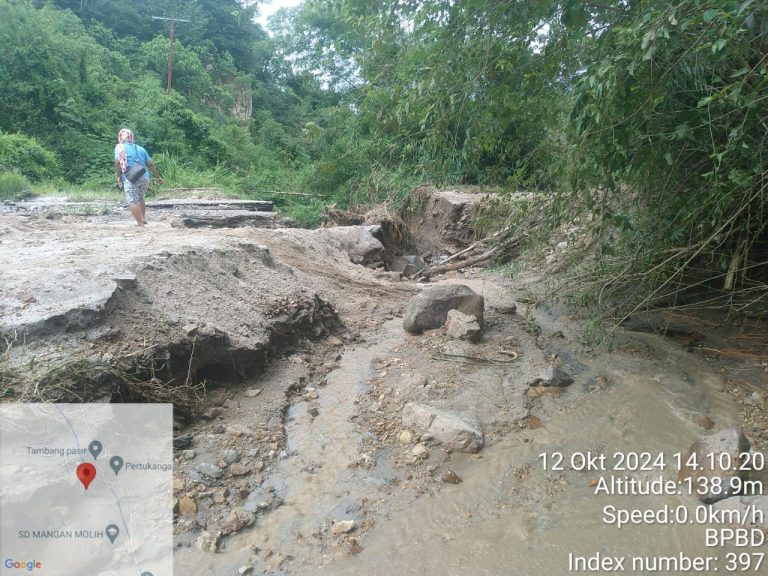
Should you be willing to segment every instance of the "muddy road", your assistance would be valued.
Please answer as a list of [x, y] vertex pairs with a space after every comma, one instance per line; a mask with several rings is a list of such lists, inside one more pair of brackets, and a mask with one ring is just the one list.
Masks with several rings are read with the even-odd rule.
[[[742, 429], [758, 452], [765, 446], [765, 366], [750, 357], [729, 365], [692, 350], [689, 343], [645, 331], [617, 330], [610, 350], [588, 355], [579, 343], [580, 327], [566, 308], [526, 305], [531, 287], [543, 281], [541, 269], [512, 279], [484, 270], [463, 270], [420, 285], [391, 270], [393, 259], [405, 247], [388, 245], [392, 235], [381, 222], [308, 231], [283, 227], [272, 215], [248, 216], [241, 205], [222, 227], [207, 227], [224, 216], [205, 206], [203, 214], [148, 209], [149, 226], [138, 230], [117, 205], [100, 208], [8, 208], [0, 214], [0, 387], [4, 401], [172, 401], [176, 404], [174, 481], [175, 573], [185, 575], [310, 574], [540, 575], [573, 573], [575, 558], [624, 558], [625, 573], [691, 573], [684, 560], [717, 558], [697, 573], [728, 573], [727, 553], [762, 554], [766, 547], [707, 546], [707, 529], [728, 527], [694, 516], [713, 507], [684, 490], [654, 496], [598, 487], [613, 478], [678, 482], [675, 454], [684, 454], [695, 440], [731, 428]], [[484, 299], [480, 341], [451, 336], [445, 326], [413, 335], [402, 328], [408, 302], [416, 294], [440, 286], [465, 285]], [[438, 219], [432, 226], [425, 215], [414, 229], [431, 230], [420, 253], [439, 243], [438, 227], [452, 230], [451, 250], [466, 215], [436, 208], [437, 201], [428, 205]], [[651, 511], [642, 521], [618, 527], [606, 509]], [[748, 471], [757, 507], [768, 510], [762, 491], [768, 472]], [[443, 435], [450, 426], [477, 438], [471, 448]], [[678, 511], [671, 521], [660, 521], [659, 510]], [[734, 373], [745, 383], [734, 390]], [[762, 334], [758, 322], [746, 332]], [[768, 574], [765, 565], [747, 572]]]

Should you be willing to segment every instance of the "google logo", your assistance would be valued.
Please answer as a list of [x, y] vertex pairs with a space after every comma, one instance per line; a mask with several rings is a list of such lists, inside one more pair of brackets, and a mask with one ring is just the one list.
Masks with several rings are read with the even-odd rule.
[[42, 563], [34, 560], [26, 562], [19, 562], [9, 558], [4, 561], [4, 565], [6, 568], [25, 569], [28, 571], [32, 571], [34, 569], [42, 569]]

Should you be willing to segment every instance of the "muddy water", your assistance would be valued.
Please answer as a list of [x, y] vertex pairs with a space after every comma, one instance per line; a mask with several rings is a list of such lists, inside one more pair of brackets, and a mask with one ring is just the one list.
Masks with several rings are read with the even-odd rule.
[[[714, 555], [705, 545], [704, 526], [629, 526], [619, 529], [602, 522], [602, 508], [607, 505], [645, 510], [682, 505], [693, 511], [697, 502], [688, 496], [595, 496], [590, 484], [606, 472], [543, 472], [539, 454], [559, 451], [565, 454], [646, 451], [656, 454], [685, 449], [701, 431], [693, 423], [693, 415], [707, 413], [720, 427], [736, 423], [736, 414], [720, 390], [720, 382], [708, 367], [654, 337], [642, 337], [656, 351], [656, 359], [644, 359], [618, 354], [592, 360], [592, 368], [608, 374], [612, 385], [600, 393], [586, 398], [575, 408], [550, 409], [543, 428], [510, 437], [483, 451], [481, 459], [467, 461], [458, 473], [465, 479], [461, 485], [444, 487], [437, 495], [426, 497], [379, 524], [365, 543], [366, 553], [321, 573], [334, 574], [384, 574], [377, 562], [386, 556], [390, 572], [406, 574], [543, 575], [569, 573], [569, 555], [640, 556]], [[662, 476], [671, 479], [677, 477], [673, 466], [668, 465]], [[625, 573], [639, 573], [632, 570], [630, 559], [625, 560]], [[514, 473], [529, 466], [526, 476]]]
[[[287, 446], [277, 467], [265, 484], [265, 490], [273, 490], [283, 498], [284, 505], [260, 517], [255, 528], [230, 538], [223, 553], [213, 556], [192, 550], [177, 553], [174, 572], [190, 575], [219, 573], [228, 574], [244, 565], [255, 565], [271, 570], [287, 558], [302, 573], [332, 560], [336, 553], [323, 538], [329, 531], [332, 520], [354, 519], [360, 509], [360, 500], [377, 492], [388, 480], [381, 475], [392, 473], [383, 466], [371, 472], [366, 469], [367, 462], [360, 459], [361, 434], [354, 422], [357, 395], [365, 389], [374, 358], [388, 353], [401, 330], [401, 320], [386, 322], [377, 332], [377, 342], [346, 350], [338, 367], [328, 375], [326, 385], [317, 389], [318, 397], [315, 402], [299, 401], [289, 408], [286, 427]], [[317, 407], [317, 416], [310, 415], [309, 406]], [[254, 553], [254, 547], [259, 547], [260, 556]], [[269, 558], [264, 558], [264, 551], [269, 551]]]
[[[692, 519], [699, 503], [689, 495], [657, 496], [595, 495], [594, 483], [602, 477], [677, 478], [672, 453], [684, 450], [705, 431], [695, 422], [705, 415], [720, 429], [738, 424], [735, 406], [721, 390], [721, 379], [708, 364], [658, 336], [642, 334], [626, 337], [633, 351], [579, 359], [586, 368], [562, 397], [538, 399], [533, 412], [545, 423], [541, 429], [516, 431], [476, 455], [452, 455], [451, 467], [464, 479], [459, 485], [441, 485], [436, 492], [420, 496], [394, 493], [383, 499], [378, 488], [387, 482], [386, 456], [372, 470], [347, 466], [360, 458], [361, 432], [350, 419], [356, 412], [355, 398], [369, 376], [373, 358], [386, 355], [404, 339], [396, 320], [376, 332], [375, 343], [347, 350], [324, 388], [319, 388], [318, 417], [309, 416], [306, 402], [295, 403], [289, 414], [287, 452], [268, 482], [285, 500], [285, 505], [260, 517], [256, 527], [227, 540], [225, 549], [214, 557], [191, 549], [177, 553], [175, 573], [189, 574], [232, 574], [242, 565], [254, 565], [255, 573], [294, 574], [542, 575], [580, 573], [569, 569], [569, 556], [624, 558], [623, 573], [643, 573], [632, 565], [633, 557], [719, 556], [709, 567], [696, 573], [726, 573], [724, 550], [705, 546], [705, 525], [685, 524], [616, 526], [605, 523], [604, 507], [658, 511], [664, 506], [687, 510]], [[362, 552], [351, 556], [328, 535], [332, 519], [359, 518], [361, 498], [377, 499], [380, 509], [371, 528], [358, 534]], [[604, 470], [543, 471], [540, 454], [605, 454]], [[663, 454], [665, 470], [652, 472], [612, 473], [614, 452]], [[597, 374], [608, 376], [608, 386], [598, 391], [588, 389]], [[663, 569], [652, 573], [695, 573]], [[768, 566], [751, 573], [768, 574]], [[600, 568], [592, 573], [610, 573]]]

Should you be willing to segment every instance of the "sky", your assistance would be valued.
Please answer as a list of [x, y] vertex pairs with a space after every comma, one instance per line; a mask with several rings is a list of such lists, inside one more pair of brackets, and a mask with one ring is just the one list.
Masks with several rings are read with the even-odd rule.
[[301, 3], [302, 0], [266, 0], [259, 5], [259, 16], [255, 19], [262, 27], [266, 29], [268, 17], [281, 8], [293, 7]]

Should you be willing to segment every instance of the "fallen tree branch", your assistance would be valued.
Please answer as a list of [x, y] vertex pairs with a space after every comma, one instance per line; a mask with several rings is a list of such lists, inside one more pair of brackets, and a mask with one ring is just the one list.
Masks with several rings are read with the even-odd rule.
[[500, 245], [496, 245], [484, 253], [466, 260], [449, 264], [443, 264], [433, 267], [424, 269], [414, 274], [411, 278], [418, 276], [429, 276], [443, 274], [450, 271], [457, 270], [476, 265], [486, 261], [492, 257], [495, 253], [499, 251]]
[[498, 231], [492, 235], [484, 238], [474, 243], [468, 247], [452, 255], [441, 263], [441, 266], [470, 252], [474, 251], [477, 247], [486, 243], [492, 240], [500, 235], [509, 231], [512, 228], [510, 227], [505, 228], [505, 229]]
[[524, 237], [528, 236], [527, 230], [510, 237], [511, 227], [507, 227], [493, 235], [472, 245], [468, 248], [462, 251], [465, 254], [472, 250], [476, 249], [479, 245], [498, 237], [503, 234], [504, 236], [493, 246], [485, 252], [473, 257], [468, 258], [459, 262], [448, 263], [449, 260], [457, 257], [460, 253], [454, 254], [451, 258], [436, 266], [423, 269], [408, 278], [412, 279], [423, 276], [428, 277], [477, 265], [485, 262], [495, 256], [506, 256], [510, 251], [519, 247]]

